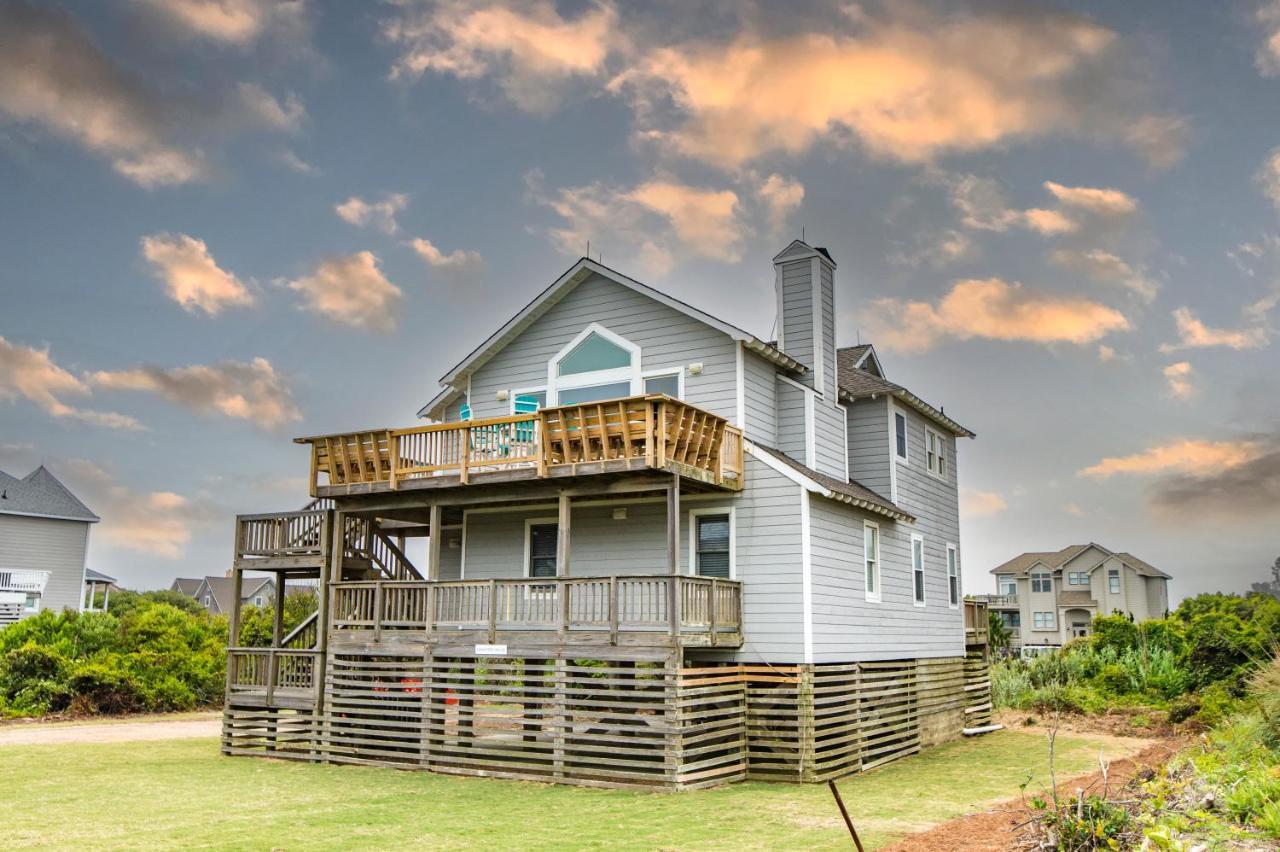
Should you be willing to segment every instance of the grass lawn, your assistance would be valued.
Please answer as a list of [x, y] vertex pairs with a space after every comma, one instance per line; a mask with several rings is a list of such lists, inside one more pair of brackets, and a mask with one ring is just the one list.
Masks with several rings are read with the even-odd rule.
[[[0, 800], [10, 803], [4, 819], [3, 846], [102, 848], [173, 846], [260, 849], [388, 848], [400, 847], [517, 849], [566, 848], [675, 849], [812, 848], [848, 849], [849, 841], [826, 785], [745, 783], [707, 791], [671, 794], [610, 791], [363, 767], [333, 766], [219, 756], [215, 740], [192, 739], [141, 743], [20, 746], [0, 748]], [[980, 738], [955, 742], [838, 782], [862, 838], [872, 847], [1016, 794], [1029, 774], [1035, 789], [1047, 781], [1047, 753], [1043, 734], [1006, 731]], [[1058, 740], [1059, 776], [1093, 769], [1100, 748], [1113, 758], [1136, 751], [1140, 741], [1063, 734]]]

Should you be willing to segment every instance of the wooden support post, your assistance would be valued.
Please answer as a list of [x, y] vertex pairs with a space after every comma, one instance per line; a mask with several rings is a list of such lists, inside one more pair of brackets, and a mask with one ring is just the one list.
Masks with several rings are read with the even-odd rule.
[[570, 575], [571, 510], [571, 497], [566, 493], [560, 493], [558, 500], [558, 516], [557, 535], [556, 568], [557, 577], [564, 578]]
[[232, 572], [233, 581], [232, 598], [232, 608], [228, 624], [228, 647], [236, 647], [240, 646], [239, 635], [241, 611], [242, 581], [242, 569], [233, 567]]
[[667, 550], [668, 572], [670, 576], [668, 594], [668, 614], [671, 635], [679, 638], [681, 623], [680, 605], [679, 560], [680, 519], [680, 480], [678, 475], [673, 475], [667, 490]]
[[275, 592], [273, 603], [273, 632], [272, 647], [280, 648], [284, 634], [284, 614], [287, 579], [284, 571], [276, 572]]
[[372, 616], [373, 622], [373, 640], [375, 643], [380, 641], [381, 637], [383, 605], [383, 597], [384, 593], [382, 580], [377, 580], [374, 585], [373, 608]]
[[488, 642], [492, 644], [496, 643], [496, 631], [498, 602], [497, 597], [497, 581], [493, 578], [488, 579]]
[[610, 644], [616, 646], [618, 638], [619, 610], [618, 599], [618, 585], [616, 576], [609, 576], [609, 610], [610, 632]]
[[[712, 577], [710, 582], [709, 619], [709, 625], [710, 643], [712, 647], [715, 647], [717, 639], [717, 620], [718, 578]], [[692, 528], [689, 534], [693, 534]]]
[[568, 703], [565, 684], [568, 676], [566, 659], [557, 657], [552, 674], [554, 681], [554, 694], [552, 700], [553, 748], [552, 754], [553, 776], [559, 778], [564, 776], [565, 739], [569, 723]]
[[441, 552], [443, 542], [442, 515], [442, 508], [438, 503], [430, 506], [429, 521], [429, 529], [427, 579], [433, 582], [439, 580]]

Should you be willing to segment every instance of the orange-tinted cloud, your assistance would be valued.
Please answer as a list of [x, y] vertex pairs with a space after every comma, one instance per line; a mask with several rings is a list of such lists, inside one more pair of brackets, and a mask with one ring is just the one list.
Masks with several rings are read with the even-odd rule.
[[[642, 125], [641, 135], [685, 155], [718, 165], [736, 166], [770, 152], [802, 153], [818, 142], [855, 138], [876, 157], [915, 162], [927, 161], [942, 153], [982, 150], [1026, 138], [1090, 127], [1102, 135], [1125, 139], [1137, 115], [1108, 104], [1105, 91], [1086, 92], [1079, 79], [1108, 65], [1119, 51], [1117, 34], [1085, 18], [1065, 15], [977, 14], [933, 15], [916, 10], [879, 21], [863, 15], [854, 35], [828, 31], [773, 36], [745, 30], [728, 42], [699, 42], [657, 47], [641, 54], [610, 83], [610, 89], [630, 96]], [[673, 102], [677, 115], [663, 108]]]
[[247, 420], [266, 428], [272, 428], [301, 419], [301, 414], [284, 379], [266, 359], [258, 357], [247, 363], [232, 361], [176, 368], [145, 366], [121, 371], [100, 371], [90, 374], [89, 382], [103, 389], [152, 393], [194, 412], [204, 414], [217, 413], [231, 418]]
[[1004, 512], [1008, 507], [1006, 499], [1000, 494], [996, 492], [962, 489], [960, 497], [960, 506], [961, 512], [971, 517], [990, 517]]
[[141, 241], [143, 255], [152, 265], [155, 273], [165, 284], [167, 294], [186, 310], [193, 311], [198, 308], [210, 316], [217, 315], [225, 308], [252, 304], [255, 298], [236, 276], [220, 267], [209, 252], [204, 241], [187, 235], [161, 233], [144, 237]]
[[26, 399], [53, 417], [71, 419], [111, 428], [135, 430], [143, 427], [134, 417], [116, 413], [77, 408], [64, 401], [65, 396], [88, 396], [93, 392], [87, 383], [53, 361], [47, 347], [43, 350], [11, 342], [0, 336], [0, 400]]
[[304, 308], [324, 316], [337, 323], [372, 330], [390, 330], [395, 328], [397, 311], [403, 292], [386, 278], [379, 267], [378, 259], [372, 252], [362, 251], [347, 256], [325, 259], [318, 264], [312, 273], [289, 282], [287, 287], [301, 294]]
[[1175, 344], [1163, 344], [1160, 348], [1163, 353], [1189, 348], [1223, 347], [1238, 350], [1261, 348], [1269, 343], [1270, 335], [1266, 322], [1266, 315], [1277, 305], [1277, 297], [1269, 296], [1247, 307], [1244, 312], [1249, 324], [1239, 328], [1216, 328], [1208, 326], [1189, 308], [1184, 306], [1174, 310], [1173, 314], [1179, 335], [1179, 342]]
[[885, 298], [873, 302], [869, 322], [878, 345], [904, 352], [923, 352], [948, 339], [965, 340], [974, 338], [1047, 344], [1058, 343], [1086, 344], [1095, 342], [1109, 333], [1128, 330], [1131, 325], [1124, 315], [1112, 308], [1083, 298], [1030, 290], [1020, 284], [991, 279], [959, 281], [936, 305]]
[[1064, 205], [1084, 210], [1097, 215], [1125, 216], [1137, 211], [1137, 203], [1132, 197], [1120, 190], [1112, 188], [1074, 187], [1065, 186], [1052, 181], [1046, 181], [1043, 186]]
[[1162, 372], [1166, 380], [1170, 395], [1177, 399], [1184, 400], [1189, 399], [1196, 394], [1196, 388], [1192, 380], [1194, 370], [1189, 362], [1183, 361], [1167, 365]]
[[1093, 465], [1080, 470], [1079, 475], [1102, 479], [1117, 475], [1146, 475], [1170, 473], [1204, 476], [1249, 463], [1262, 455], [1264, 448], [1259, 442], [1250, 440], [1228, 441], [1213, 441], [1198, 439], [1181, 439], [1158, 445], [1128, 456], [1108, 457]]

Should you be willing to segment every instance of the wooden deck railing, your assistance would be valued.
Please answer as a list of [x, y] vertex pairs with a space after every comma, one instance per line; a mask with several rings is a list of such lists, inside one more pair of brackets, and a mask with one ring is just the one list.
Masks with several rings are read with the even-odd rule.
[[743, 474], [742, 432], [723, 418], [665, 395], [649, 395], [544, 409], [535, 413], [396, 429], [383, 429], [296, 439], [311, 446], [311, 482], [313, 496], [320, 486], [381, 483], [393, 488], [407, 480], [455, 474], [464, 485], [477, 471], [527, 469], [537, 476], [547, 476], [553, 467], [642, 459], [647, 466], [693, 472], [718, 485], [740, 488]]
[[988, 606], [986, 602], [972, 599], [964, 599], [964, 625], [966, 636], [966, 641], [970, 644], [986, 644], [988, 640], [989, 627]]
[[262, 693], [269, 704], [278, 696], [313, 697], [320, 684], [316, 676], [318, 667], [323, 665], [323, 651], [279, 648], [228, 648], [228, 660], [227, 689], [229, 693]]
[[[716, 578], [661, 575], [397, 582], [385, 581], [332, 583], [332, 621], [335, 630], [371, 630], [375, 632], [413, 630], [439, 634], [455, 633], [482, 634], [495, 643], [505, 633], [529, 631], [590, 631], [608, 635], [615, 645], [621, 632], [665, 632], [681, 638], [702, 634], [710, 645], [729, 643], [728, 635], [741, 633], [741, 585], [736, 581]], [[670, 583], [679, 583], [679, 619], [670, 610]]]

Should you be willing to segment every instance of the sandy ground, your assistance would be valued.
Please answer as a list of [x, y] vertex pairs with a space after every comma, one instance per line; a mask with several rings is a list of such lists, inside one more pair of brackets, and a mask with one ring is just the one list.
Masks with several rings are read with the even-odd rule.
[[0, 726], [0, 746], [82, 743], [105, 743], [215, 737], [220, 734], [221, 714], [216, 712], [184, 714], [178, 718], [161, 716], [76, 722], [44, 722], [7, 724]]

